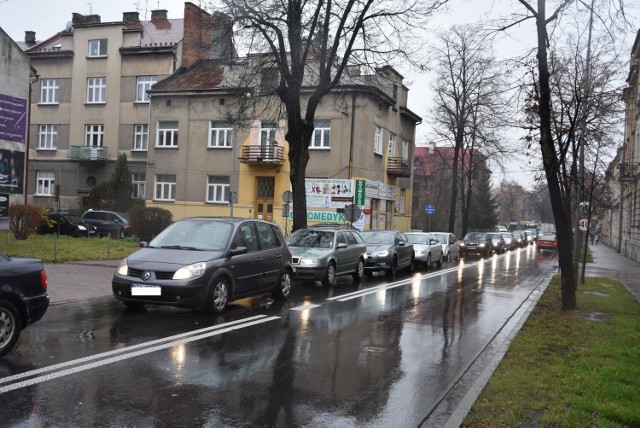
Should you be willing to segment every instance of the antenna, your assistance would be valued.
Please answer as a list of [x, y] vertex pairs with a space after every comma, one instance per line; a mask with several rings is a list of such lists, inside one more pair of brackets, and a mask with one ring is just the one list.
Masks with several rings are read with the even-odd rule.
[[89, 5], [89, 15], [92, 15], [92, 3], [87, 3], [85, 4]]

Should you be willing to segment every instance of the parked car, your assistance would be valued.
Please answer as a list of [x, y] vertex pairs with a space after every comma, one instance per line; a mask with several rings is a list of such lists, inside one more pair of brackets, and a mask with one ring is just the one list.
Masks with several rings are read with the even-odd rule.
[[65, 235], [75, 237], [91, 237], [96, 235], [97, 228], [93, 225], [86, 222], [79, 217], [74, 215], [57, 213], [46, 213], [43, 221], [38, 228], [38, 234], [54, 234]]
[[492, 241], [493, 249], [497, 254], [505, 253], [506, 249], [505, 242], [502, 237], [500, 233], [496, 232], [489, 232], [487, 234]]
[[448, 261], [453, 260], [459, 260], [459, 240], [454, 234], [446, 232], [431, 232], [442, 245], [443, 249], [443, 258]]
[[294, 278], [304, 280], [321, 281], [323, 285], [331, 286], [335, 285], [338, 275], [352, 274], [354, 280], [359, 281], [363, 278], [365, 260], [367, 256], [365, 243], [357, 230], [349, 226], [331, 225], [318, 225], [296, 230], [286, 241], [292, 254], [292, 261], [295, 269]]
[[494, 252], [493, 242], [488, 233], [482, 232], [471, 232], [467, 233], [460, 244], [460, 256], [464, 257], [470, 254], [476, 254], [488, 257]]
[[404, 233], [405, 234], [414, 247], [415, 261], [425, 265], [428, 269], [432, 263], [435, 263], [437, 267], [442, 267], [443, 255], [442, 244], [437, 240], [435, 236], [429, 233], [419, 232]]
[[367, 250], [367, 259], [365, 263], [365, 272], [368, 274], [378, 271], [384, 271], [389, 275], [394, 276], [398, 270], [406, 268], [413, 271], [415, 259], [414, 249], [413, 246], [405, 234], [397, 231], [380, 230], [362, 231], [361, 235], [366, 244]]
[[209, 312], [219, 313], [224, 311], [228, 302], [244, 297], [270, 292], [276, 299], [283, 299], [289, 296], [293, 271], [291, 254], [279, 227], [273, 223], [255, 219], [224, 217], [195, 217], [180, 220], [167, 227], [144, 247], [122, 260], [113, 277], [112, 288], [114, 297], [128, 306], [141, 306], [146, 304], [165, 305], [192, 308], [200, 307]]
[[90, 209], [83, 213], [81, 217], [83, 221], [96, 227], [96, 234], [99, 236], [110, 236], [113, 238], [123, 238], [131, 235], [129, 224], [125, 214], [113, 211], [109, 211], [94, 209]]
[[500, 234], [504, 242], [506, 250], [512, 250], [516, 248], [516, 242], [512, 233], [510, 232], [501, 232]]
[[556, 252], [558, 247], [557, 239], [555, 234], [543, 234], [538, 237], [537, 244], [537, 250], [542, 251], [548, 250]]
[[0, 358], [13, 349], [23, 329], [41, 319], [49, 306], [49, 296], [47, 292], [47, 277], [42, 260], [37, 259], [10, 257], [0, 253]]

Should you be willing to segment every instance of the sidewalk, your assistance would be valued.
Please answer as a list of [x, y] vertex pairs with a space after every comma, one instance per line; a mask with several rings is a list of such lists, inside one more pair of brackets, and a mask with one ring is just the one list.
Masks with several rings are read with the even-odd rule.
[[[593, 257], [593, 263], [587, 263], [585, 271], [585, 276], [590, 277], [605, 277], [614, 279], [620, 281], [639, 303], [640, 301], [640, 263], [634, 261], [618, 253], [612, 248], [602, 244], [595, 245], [588, 245]], [[579, 271], [578, 290], [580, 287], [582, 270]]]

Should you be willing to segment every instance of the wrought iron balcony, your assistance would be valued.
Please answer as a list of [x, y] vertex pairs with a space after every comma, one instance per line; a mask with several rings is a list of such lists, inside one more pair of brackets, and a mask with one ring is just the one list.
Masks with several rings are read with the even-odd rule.
[[409, 160], [404, 158], [398, 157], [391, 157], [388, 159], [387, 170], [387, 174], [400, 177], [411, 177], [411, 172], [409, 162]]
[[103, 162], [108, 160], [108, 149], [105, 147], [83, 146], [70, 146], [69, 155], [69, 159], [75, 161], [99, 161]]
[[618, 165], [619, 171], [620, 169], [619, 181], [625, 182], [626, 181], [634, 181], [638, 172], [638, 163], [624, 163]]
[[285, 160], [284, 157], [284, 148], [280, 146], [250, 145], [246, 145], [242, 147], [241, 157], [239, 158], [241, 163], [252, 164], [283, 164]]

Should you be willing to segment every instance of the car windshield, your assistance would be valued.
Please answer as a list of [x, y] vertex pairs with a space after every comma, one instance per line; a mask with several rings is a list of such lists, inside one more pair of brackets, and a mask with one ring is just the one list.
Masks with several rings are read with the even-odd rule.
[[332, 248], [333, 244], [334, 232], [330, 231], [304, 230], [298, 230], [288, 238], [287, 243], [289, 246], [296, 247], [307, 247], [328, 248]]
[[230, 239], [234, 228], [232, 224], [224, 221], [206, 220], [183, 220], [170, 225], [149, 243], [149, 247], [158, 248], [169, 248], [214, 251], [221, 251], [227, 248]]
[[409, 241], [414, 244], [420, 244], [429, 245], [429, 236], [425, 234], [406, 234], [406, 237], [407, 235]]
[[367, 244], [385, 244], [394, 245], [394, 234], [390, 233], [380, 232], [366, 232], [361, 234], [362, 237]]
[[465, 239], [470, 240], [484, 240], [486, 239], [486, 235], [483, 233], [470, 233], [466, 235]]
[[77, 216], [73, 215], [65, 215], [64, 218], [66, 218], [67, 221], [71, 223], [77, 223], [82, 222], [81, 218]]
[[441, 243], [446, 243], [447, 241], [447, 234], [443, 233], [433, 233], [433, 236]]
[[506, 239], [512, 239], [512, 235], [508, 233], [502, 233], [501, 236]]

